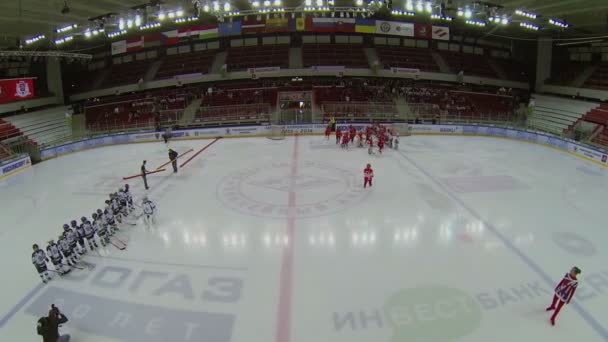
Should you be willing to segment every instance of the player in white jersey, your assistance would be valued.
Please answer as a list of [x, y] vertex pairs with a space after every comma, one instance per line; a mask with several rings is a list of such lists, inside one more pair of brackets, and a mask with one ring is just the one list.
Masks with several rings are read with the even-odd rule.
[[73, 220], [70, 222], [72, 230], [74, 231], [76, 236], [78, 240], [78, 244], [80, 249], [80, 254], [83, 254], [87, 252], [85, 245], [85, 234], [82, 225], [78, 225], [76, 220]]
[[78, 243], [78, 236], [76, 232], [72, 229], [71, 230], [68, 224], [64, 224], [63, 226], [64, 232], [63, 232], [74, 254], [79, 255], [83, 253], [78, 249], [77, 245]]
[[[114, 235], [115, 231], [118, 230], [116, 223], [113, 216], [111, 212], [111, 208], [106, 207], [106, 208], [103, 212], [103, 219], [108, 229], [108, 232], [110, 236]], [[98, 213], [99, 215], [99, 210]]]
[[[106, 246], [107, 243], [109, 243], [109, 238], [107, 230], [107, 225], [104, 221], [103, 215], [101, 218], [96, 212], [92, 214], [93, 221], [92, 223], [93, 227], [97, 234], [103, 246]], [[99, 208], [98, 211], [102, 211]]]
[[144, 196], [142, 202], [142, 209], [144, 217], [144, 222], [148, 225], [152, 224], [150, 223], [155, 223], [155, 216], [157, 211], [156, 208], [155, 204], [150, 200], [149, 200], [147, 196]]
[[69, 266], [74, 266], [78, 261], [78, 252], [74, 251], [71, 245], [68, 237], [68, 233], [64, 231], [59, 237], [57, 244], [61, 252], [67, 261]]
[[82, 217], [81, 220], [82, 224], [81, 225], [82, 229], [84, 232], [84, 236], [86, 239], [88, 243], [89, 250], [94, 250], [92, 249], [98, 248], [98, 246], [95, 240], [95, 231], [92, 224], [90, 222], [86, 217]]
[[35, 243], [33, 246], [33, 251], [31, 258], [32, 262], [36, 268], [43, 282], [46, 283], [52, 279], [48, 271], [46, 263], [50, 260], [47, 257], [45, 252]]
[[63, 262], [63, 256], [60, 251], [59, 247], [57, 245], [54, 240], [50, 240], [48, 243], [46, 250], [47, 250], [47, 255], [50, 256], [52, 262], [55, 267], [56, 271], [61, 275], [67, 274], [70, 270]]
[[124, 192], [127, 199], [127, 204], [129, 207], [131, 212], [134, 208], [132, 195], [129, 190], [129, 184], [125, 184], [124, 188]]

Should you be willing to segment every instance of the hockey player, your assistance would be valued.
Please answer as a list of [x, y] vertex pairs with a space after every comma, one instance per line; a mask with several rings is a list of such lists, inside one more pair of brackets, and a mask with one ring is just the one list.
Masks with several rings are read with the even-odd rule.
[[63, 262], [63, 257], [58, 246], [53, 240], [49, 240], [46, 250], [51, 259], [52, 262], [55, 267], [56, 271], [61, 275], [68, 274], [70, 270]]
[[78, 255], [82, 254], [84, 253], [80, 250], [79, 250], [77, 246], [78, 242], [78, 236], [76, 231], [72, 229], [70, 229], [70, 226], [66, 224], [63, 225], [64, 232], [63, 232], [69, 244], [71, 249], [74, 253]]
[[122, 212], [119, 199], [117, 193], [113, 193], [111, 197], [111, 201], [110, 203], [114, 217], [118, 222], [118, 223], [122, 223]]
[[84, 232], [84, 236], [86, 239], [88, 244], [89, 250], [94, 250], [92, 249], [98, 248], [98, 246], [95, 240], [95, 231], [92, 224], [91, 223], [86, 217], [82, 217], [81, 220], [82, 222], [81, 226]]
[[358, 143], [358, 147], [360, 148], [364, 147], [363, 134], [363, 133], [360, 129], [357, 134]]
[[366, 188], [369, 183], [370, 188], [372, 185], [372, 180], [374, 175], [373, 173], [373, 169], [371, 168], [371, 164], [368, 163], [365, 169], [364, 170], [364, 188]]
[[368, 136], [367, 140], [368, 150], [368, 154], [370, 155], [374, 153], [373, 150], [373, 138], [372, 136]]
[[347, 149], [348, 148], [349, 140], [350, 139], [349, 136], [348, 132], [345, 132], [345, 134], [343, 134], [342, 139], [341, 146], [343, 149]]
[[67, 236], [68, 233], [64, 231], [59, 237], [57, 244], [61, 252], [65, 258], [69, 266], [74, 266], [78, 261], [78, 253], [72, 249], [69, 240]]
[[110, 209], [110, 211], [106, 208], [103, 213], [103, 216], [105, 221], [108, 228], [108, 231], [111, 237], [114, 233], [118, 230], [116, 223]]
[[70, 222], [71, 228], [74, 231], [78, 241], [78, 245], [80, 246], [80, 254], [82, 254], [86, 253], [85, 242], [84, 243], [85, 236], [83, 228], [82, 230], [82, 225], [78, 225], [76, 220], [73, 220]]
[[331, 131], [331, 125], [328, 124], [328, 125], [325, 130], [325, 134], [326, 140], [329, 140], [330, 139]]
[[32, 261], [41, 278], [44, 283], [46, 283], [52, 279], [48, 271], [46, 262], [50, 261], [47, 257], [45, 252], [36, 244], [33, 245]]
[[378, 147], [378, 151], [381, 155], [382, 153], [382, 151], [384, 147], [384, 137], [381, 135], [378, 140], [378, 144], [377, 142]]
[[155, 205], [151, 200], [149, 200], [147, 196], [144, 196], [142, 202], [142, 209], [144, 217], [144, 222], [148, 225], [150, 225], [150, 223], [155, 223], [156, 206]]
[[393, 148], [396, 150], [398, 150], [399, 144], [399, 140], [398, 136], [395, 136], [393, 142]]
[[107, 226], [103, 220], [103, 217], [99, 217], [98, 212], [93, 212], [95, 213], [92, 213], [93, 222], [91, 223], [100, 240], [101, 244], [105, 247], [109, 242], [109, 238], [107, 232]]
[[575, 266], [564, 277], [556, 287], [555, 292], [552, 303], [545, 311], [550, 311], [555, 310], [550, 320], [551, 325], [555, 325], [555, 320], [557, 317], [564, 304], [569, 304], [575, 292], [578, 285], [578, 281], [577, 276], [582, 272], [579, 268]]
[[341, 143], [342, 133], [341, 129], [338, 126], [336, 129], [336, 144], [340, 144]]
[[349, 135], [350, 143], [353, 143], [357, 132], [356, 133], [356, 129], [351, 125], [349, 127]]

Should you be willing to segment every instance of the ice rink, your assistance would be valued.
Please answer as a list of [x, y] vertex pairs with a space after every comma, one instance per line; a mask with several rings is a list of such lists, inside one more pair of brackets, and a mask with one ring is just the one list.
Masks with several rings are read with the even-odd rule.
[[[44, 244], [59, 234], [63, 224], [99, 209], [108, 195], [124, 183], [121, 177], [136, 174], [145, 158], [150, 170], [167, 161], [167, 147], [162, 143], [134, 144], [93, 149], [49, 160], [0, 182], [0, 264], [3, 274], [0, 295], [0, 341], [40, 341], [34, 325], [53, 302], [71, 319], [62, 329], [72, 335], [72, 341], [187, 342], [362, 342], [527, 341], [580, 342], [608, 341], [608, 288], [607, 169], [555, 149], [519, 141], [484, 137], [414, 136], [401, 139], [400, 151], [388, 150], [382, 155], [368, 155], [366, 149], [344, 150], [316, 135], [275, 141], [263, 138], [220, 139], [175, 174], [166, 172], [149, 176], [149, 195], [160, 211], [155, 226], [123, 226], [121, 236], [129, 245], [123, 252], [112, 246], [84, 258], [97, 266], [92, 270], [77, 270], [44, 286], [30, 260], [32, 243]], [[553, 287], [574, 264], [583, 270], [575, 300], [563, 309], [553, 328], [544, 309], [550, 304]], [[212, 140], [194, 140], [169, 143], [178, 152], [200, 149]], [[364, 164], [371, 163], [376, 175], [372, 189], [362, 189]], [[145, 192], [140, 178], [128, 181], [137, 199]]]

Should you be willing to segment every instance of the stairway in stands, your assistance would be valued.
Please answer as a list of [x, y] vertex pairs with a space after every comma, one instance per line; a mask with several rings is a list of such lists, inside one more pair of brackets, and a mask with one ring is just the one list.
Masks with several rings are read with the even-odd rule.
[[592, 141], [593, 142], [599, 145], [608, 146], [608, 104], [604, 103], [588, 111], [582, 119], [584, 121], [592, 123], [598, 125], [600, 130], [598, 134], [596, 134]]

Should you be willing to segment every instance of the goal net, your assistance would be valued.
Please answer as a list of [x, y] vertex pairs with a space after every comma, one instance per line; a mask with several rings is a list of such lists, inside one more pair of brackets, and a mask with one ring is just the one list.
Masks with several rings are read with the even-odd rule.
[[408, 123], [393, 123], [391, 128], [394, 136], [407, 136], [411, 135]]
[[272, 140], [281, 140], [285, 139], [285, 134], [283, 129], [282, 126], [278, 125], [271, 125], [271, 129], [269, 135], [266, 137]]

